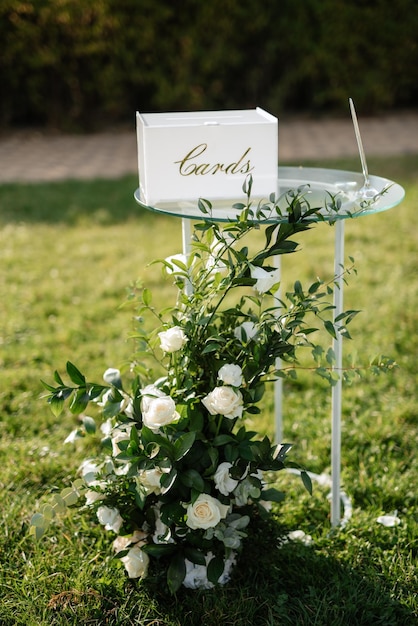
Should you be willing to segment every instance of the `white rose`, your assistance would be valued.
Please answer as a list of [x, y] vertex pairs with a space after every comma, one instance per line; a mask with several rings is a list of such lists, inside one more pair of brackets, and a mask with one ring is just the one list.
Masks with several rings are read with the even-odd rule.
[[230, 477], [229, 470], [232, 466], [232, 464], [228, 462], [222, 462], [218, 467], [214, 475], [214, 479], [215, 485], [218, 491], [223, 495], [227, 496], [238, 486], [238, 481]]
[[161, 331], [158, 335], [160, 339], [160, 345], [163, 351], [167, 353], [175, 352], [181, 349], [187, 341], [187, 338], [183, 330], [179, 326], [175, 326], [165, 331]]
[[152, 384], [145, 386], [141, 391], [142, 398], [141, 405], [142, 411], [145, 412], [147, 411], [149, 407], [151, 402], [156, 398], [164, 397], [165, 394], [157, 387]]
[[132, 535], [119, 536], [114, 540], [113, 544], [113, 548], [116, 553], [120, 552], [128, 547], [139, 542], [143, 545], [147, 536], [145, 532], [136, 529]]
[[155, 432], [160, 428], [176, 421], [181, 417], [177, 412], [174, 401], [170, 396], [163, 395], [156, 397], [145, 397], [142, 404], [143, 420], [144, 425]]
[[243, 408], [242, 396], [240, 392], [235, 390], [229, 386], [225, 385], [220, 387], [217, 387], [206, 396], [202, 401], [202, 402], [211, 415], [223, 415], [228, 418], [241, 417]]
[[311, 545], [313, 542], [312, 537], [309, 535], [305, 534], [305, 532], [301, 530], [294, 530], [296, 531], [291, 531], [287, 536], [282, 542], [283, 543], [288, 543], [288, 541], [299, 541], [306, 545]]
[[114, 368], [109, 368], [104, 372], [103, 377], [104, 381], [108, 383], [117, 387], [121, 387], [121, 375], [119, 370]]
[[205, 529], [216, 526], [222, 518], [225, 518], [229, 509], [228, 505], [223, 505], [218, 499], [206, 494], [200, 494], [197, 499], [193, 504], [189, 504], [187, 508], [187, 517], [186, 524], [192, 529]]
[[120, 559], [123, 563], [128, 574], [129, 578], [141, 578], [146, 576], [148, 571], [149, 559], [148, 555], [143, 551], [139, 545], [134, 545], [128, 552], [125, 556]]
[[255, 290], [262, 294], [268, 292], [274, 285], [280, 281], [280, 270], [278, 269], [269, 272], [262, 268], [257, 266], [251, 266], [251, 277], [257, 281], [254, 286]]
[[121, 448], [119, 447], [119, 443], [123, 441], [129, 441], [130, 437], [130, 432], [132, 427], [131, 425], [127, 425], [121, 428], [116, 428], [112, 431], [111, 435], [112, 451], [113, 456], [117, 456], [121, 452]]
[[106, 530], [112, 530], [117, 533], [120, 529], [123, 523], [123, 520], [117, 508], [111, 508], [107, 506], [100, 506], [97, 511], [97, 516], [100, 524], [104, 525]]
[[138, 472], [138, 476], [136, 479], [137, 487], [140, 491], [142, 489], [147, 495], [153, 493], [157, 495], [161, 494], [161, 486], [160, 481], [163, 474], [169, 472], [169, 469], [154, 468], [147, 470], [142, 470]]
[[250, 321], [245, 321], [241, 325], [234, 329], [234, 336], [240, 341], [244, 343], [249, 341], [254, 338], [257, 334], [257, 330], [255, 324]]
[[[88, 506], [93, 504], [98, 501], [102, 500], [105, 496], [105, 494], [92, 490], [87, 490], [85, 493], [86, 505]], [[102, 487], [104, 488], [106, 486], [105, 483], [100, 483], [98, 482], [95, 486]]]
[[228, 385], [235, 387], [240, 387], [242, 384], [242, 371], [240, 365], [230, 364], [224, 364], [218, 372], [218, 379]]

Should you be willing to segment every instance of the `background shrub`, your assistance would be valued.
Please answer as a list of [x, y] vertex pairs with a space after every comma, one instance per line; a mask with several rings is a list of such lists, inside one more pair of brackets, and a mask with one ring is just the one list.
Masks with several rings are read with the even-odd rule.
[[418, 62], [418, 13], [415, 0], [282, 0], [208, 0], [182, 0], [181, 4], [166, 0], [3, 0], [0, 6], [0, 74], [2, 97], [0, 103], [0, 126], [36, 124], [61, 128], [82, 130], [133, 119], [134, 109], [145, 111], [189, 110], [262, 106], [277, 115], [283, 111], [316, 113], [346, 111], [348, 97], [352, 96], [363, 113], [376, 113], [393, 108], [416, 107], [418, 91], [416, 69]]

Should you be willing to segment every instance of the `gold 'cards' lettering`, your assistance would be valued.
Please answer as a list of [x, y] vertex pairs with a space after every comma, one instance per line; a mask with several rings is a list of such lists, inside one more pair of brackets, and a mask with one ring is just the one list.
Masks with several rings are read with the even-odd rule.
[[208, 147], [206, 143], [201, 143], [188, 152], [184, 158], [174, 163], [179, 165], [179, 172], [181, 176], [200, 175], [213, 175], [218, 173], [231, 174], [247, 174], [253, 170], [249, 156], [251, 146], [246, 150], [239, 159], [226, 165], [223, 163], [209, 163], [201, 162], [197, 159], [204, 153]]

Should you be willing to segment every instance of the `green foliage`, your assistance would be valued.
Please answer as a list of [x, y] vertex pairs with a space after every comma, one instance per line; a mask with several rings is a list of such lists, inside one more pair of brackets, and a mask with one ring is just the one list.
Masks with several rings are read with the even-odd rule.
[[414, 0], [399, 0], [395, 3], [377, 0], [370, 5], [331, 0], [265, 2], [261, 11], [258, 1], [213, 0], [208, 3], [184, 0], [180, 11], [171, 0], [156, 2], [149, 0], [98, 0], [86, 4], [85, 0], [3, 0], [0, 7], [0, 37], [2, 44], [0, 79], [3, 87], [0, 108], [0, 123], [5, 124], [42, 124], [69, 129], [89, 128], [122, 120], [132, 122], [135, 109], [156, 111], [240, 108], [261, 106], [278, 115], [290, 110], [304, 111], [345, 110], [348, 96], [352, 96], [363, 112], [371, 113], [394, 107], [416, 106], [417, 91], [414, 70], [418, 63], [417, 16]]
[[[0, 538], [0, 622], [7, 625], [122, 624], [163, 624], [167, 626], [233, 624], [240, 626], [276, 624], [381, 624], [413, 626], [418, 618], [417, 590], [417, 436], [416, 361], [418, 329], [417, 274], [417, 157], [411, 156], [397, 159], [371, 159], [370, 170], [404, 184], [407, 198], [402, 205], [385, 213], [346, 222], [346, 250], [355, 257], [359, 277], [351, 278], [343, 296], [347, 310], [361, 310], [350, 325], [354, 341], [344, 343], [344, 364], [364, 362], [373, 354], [389, 354], [399, 365], [378, 378], [370, 371], [343, 390], [342, 481], [353, 503], [353, 515], [346, 528], [330, 533], [328, 490], [314, 482], [312, 497], [294, 476], [280, 471], [280, 481], [270, 486], [287, 494], [285, 500], [273, 506], [274, 516], [247, 527], [241, 564], [227, 587], [197, 594], [182, 588], [172, 597], [163, 591], [165, 565], [139, 585], [127, 581], [117, 559], [109, 558], [107, 536], [89, 520], [71, 509], [63, 524], [55, 515], [53, 528], [37, 544], [28, 534], [28, 526], [37, 501], [46, 490], [57, 494], [71, 486], [73, 472], [83, 459], [98, 452], [94, 437], [82, 437], [73, 446], [61, 444], [71, 429], [80, 427], [77, 416], [65, 411], [56, 419], [42, 399], [40, 380], [50, 381], [56, 364], [64, 371], [66, 354], [77, 364], [85, 364], [94, 380], [102, 376], [102, 364], [118, 364], [125, 373], [133, 342], [122, 329], [133, 327], [131, 307], [118, 308], [125, 297], [125, 286], [141, 276], [151, 288], [157, 310], [172, 301], [174, 291], [162, 282], [158, 266], [146, 267], [158, 244], [161, 257], [179, 252], [181, 237], [180, 222], [129, 209], [135, 178], [109, 182], [1, 186], [0, 194], [2, 227], [0, 231], [3, 269], [0, 285], [2, 386], [0, 392], [2, 531]], [[290, 458], [318, 473], [328, 469], [330, 454], [330, 421], [329, 388], [317, 377], [300, 372], [296, 380], [285, 379], [284, 437], [293, 443]], [[291, 292], [297, 279], [304, 285], [332, 274], [333, 232], [323, 224], [301, 235], [301, 251], [283, 258], [284, 289]], [[249, 429], [272, 435], [272, 398], [267, 387], [261, 413], [248, 418]], [[283, 536], [298, 527], [313, 537], [313, 544], [283, 543]], [[401, 523], [393, 529], [376, 524], [377, 516], [397, 510]], [[357, 162], [346, 160], [329, 166], [356, 170]], [[88, 263], [95, 266], [91, 273], [84, 271]], [[326, 356], [329, 338], [322, 344]]]
[[[278, 376], [296, 375], [300, 347], [313, 347], [322, 377], [325, 370], [311, 337], [317, 331], [307, 319], [311, 318], [334, 337], [346, 327], [340, 322], [352, 319], [353, 311], [339, 316], [338, 329], [328, 317], [334, 307], [324, 299], [332, 294], [332, 287], [317, 282], [305, 291], [298, 280], [284, 299], [277, 296], [277, 270], [268, 265], [275, 256], [296, 251], [297, 245], [291, 238], [311, 228], [313, 219], [329, 209], [331, 222], [341, 206], [333, 201], [327, 208], [310, 208], [304, 187], [252, 207], [250, 177], [243, 187], [247, 202], [236, 207], [238, 217], [222, 227], [211, 219], [212, 206], [203, 200], [205, 221], [195, 226], [189, 258], [180, 263], [178, 256], [160, 261], [170, 281], [174, 279], [178, 292], [175, 305], [160, 312], [154, 307], [151, 291], [143, 287], [137, 306], [141, 352], [133, 355], [130, 371], [134, 381], [127, 387], [118, 368], [107, 368], [104, 374], [105, 385], [90, 382], [72, 362], [67, 361], [66, 372], [70, 385], [55, 371], [55, 385], [44, 383], [53, 414], [59, 417], [66, 403], [71, 414], [79, 415], [81, 424], [65, 441], [96, 434], [96, 421], [84, 412], [101, 408], [104, 455], [87, 461], [80, 469], [85, 482], [54, 495], [53, 505], [46, 505], [32, 517], [31, 534], [40, 539], [56, 514], [85, 496], [104, 528], [119, 533], [118, 550], [131, 578], [147, 576], [149, 555], [156, 556], [153, 546], [168, 545], [167, 586], [175, 594], [183, 582], [188, 586], [201, 579], [204, 589], [227, 575], [233, 553], [239, 551], [250, 519], [247, 507], [264, 509], [264, 501], [281, 502], [285, 494], [274, 488], [267, 488], [263, 472], [276, 472], [285, 468], [288, 445], [274, 445], [267, 436], [257, 439], [257, 432], [247, 429], [241, 418], [247, 414], [258, 414], [266, 385]], [[249, 253], [248, 240], [265, 225], [265, 240], [253, 254]], [[147, 369], [143, 361], [147, 354], [160, 362], [165, 375], [155, 380], [153, 369]], [[332, 358], [327, 360], [332, 383], [337, 375]], [[157, 329], [147, 330], [144, 319], [157, 319]], [[312, 492], [309, 476], [302, 470], [302, 483]], [[188, 571], [192, 564], [201, 566], [201, 572]], [[278, 216], [283, 222], [270, 224]]]

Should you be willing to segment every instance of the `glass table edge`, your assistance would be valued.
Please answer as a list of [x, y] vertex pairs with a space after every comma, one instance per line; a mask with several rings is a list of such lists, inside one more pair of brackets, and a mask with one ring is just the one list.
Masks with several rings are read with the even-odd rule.
[[[306, 218], [306, 222], [334, 222], [338, 220], [351, 219], [383, 212], [391, 209], [400, 204], [405, 196], [405, 191], [398, 183], [375, 175], [370, 175], [371, 181], [382, 181], [387, 186], [394, 188], [397, 193], [394, 200], [386, 204], [376, 203], [377, 206], [359, 207], [355, 212], [325, 213], [317, 217]], [[165, 207], [153, 206], [142, 201], [140, 195], [140, 187], [134, 191], [134, 199], [141, 208], [157, 213], [190, 220], [219, 222], [230, 223], [238, 220], [239, 212], [235, 215], [226, 215], [206, 214], [199, 211], [196, 200], [196, 206], [192, 213]], [[313, 173], [317, 175], [323, 172], [329, 175], [348, 175], [361, 181], [361, 173], [335, 169], [306, 167], [283, 166], [278, 168], [279, 175], [286, 173], [290, 174]], [[268, 224], [275, 223], [289, 223], [288, 215], [276, 215], [271, 217], [250, 218], [249, 221]], [[329, 181], [322, 181], [318, 179], [311, 181], [300, 178], [300, 186], [308, 185], [312, 182], [330, 184]], [[282, 182], [286, 184], [286, 179], [278, 177], [279, 184]], [[230, 203], [235, 203], [238, 199], [231, 199]], [[226, 198], [225, 205], [230, 201]], [[229, 210], [225, 207], [224, 211]]]

